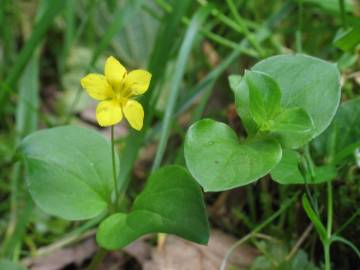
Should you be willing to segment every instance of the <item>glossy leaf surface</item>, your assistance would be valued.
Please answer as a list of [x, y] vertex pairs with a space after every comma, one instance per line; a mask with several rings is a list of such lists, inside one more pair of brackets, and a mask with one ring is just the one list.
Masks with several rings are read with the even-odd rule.
[[148, 180], [145, 188], [136, 199], [130, 214], [118, 213], [112, 215], [102, 222], [97, 233], [97, 241], [103, 247], [110, 250], [124, 247], [142, 235], [150, 233], [156, 233], [160, 232], [174, 234], [194, 242], [201, 244], [206, 244], [209, 237], [209, 227], [201, 189], [189, 173], [183, 167], [172, 165], [160, 169], [150, 176]]
[[[72, 126], [63, 126], [35, 132], [26, 137], [21, 144], [20, 149], [23, 155], [27, 170], [27, 180], [28, 188], [36, 204], [45, 212], [70, 220], [78, 220], [91, 218], [99, 214], [107, 208], [110, 200], [113, 189], [112, 170], [111, 164], [110, 143], [102, 136], [93, 130]], [[117, 167], [119, 161], [116, 159]]]
[[[308, 142], [313, 138], [317, 136], [325, 130], [332, 120], [337, 109], [340, 98], [340, 77], [339, 72], [335, 64], [328, 63], [320, 59], [304, 55], [299, 54], [297, 55], [281, 55], [268, 58], [256, 64], [251, 70], [264, 72], [272, 77], [279, 85], [282, 92], [281, 99], [281, 105], [283, 109], [298, 108], [302, 108], [311, 118], [314, 124], [312, 131], [305, 134], [297, 134], [288, 138], [284, 143], [286, 148], [297, 148]], [[241, 80], [235, 87], [234, 91], [237, 109], [247, 131], [250, 136], [255, 135], [258, 129], [256, 122], [252, 118], [249, 106], [249, 91], [248, 86], [244, 80]]]
[[282, 150], [278, 142], [270, 137], [253, 139], [245, 142], [241, 142], [233, 130], [225, 124], [208, 119], [197, 122], [188, 129], [185, 144], [185, 157], [187, 166], [194, 177], [206, 191], [217, 191], [229, 189], [248, 184], [267, 174], [281, 159]]

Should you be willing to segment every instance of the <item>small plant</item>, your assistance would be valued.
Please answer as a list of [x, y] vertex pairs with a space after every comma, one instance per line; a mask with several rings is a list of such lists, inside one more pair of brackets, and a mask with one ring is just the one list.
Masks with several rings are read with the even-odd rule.
[[224, 124], [209, 119], [201, 120], [191, 126], [186, 136], [185, 151], [186, 163], [191, 173], [200, 184], [208, 191], [220, 191], [252, 183], [268, 173], [272, 174], [274, 180], [284, 184], [291, 184], [295, 180], [291, 177], [283, 177], [282, 164], [295, 155], [294, 149], [298, 149], [323, 132], [333, 119], [339, 103], [340, 95], [339, 73], [335, 65], [315, 58], [303, 55], [283, 55], [268, 58], [256, 64], [251, 71], [246, 71], [243, 77], [235, 75], [230, 77], [230, 84], [234, 92], [237, 110], [248, 134], [248, 138], [239, 138], [231, 128]]
[[113, 126], [121, 121], [123, 113], [133, 128], [140, 131], [143, 123], [144, 112], [140, 103], [130, 98], [144, 93], [149, 87], [151, 75], [147, 71], [137, 70], [127, 73], [124, 67], [114, 58], [110, 56], [105, 65], [105, 76], [97, 74], [90, 74], [81, 80], [82, 85], [91, 97], [101, 101], [96, 109], [96, 116], [100, 126], [111, 126], [111, 144], [102, 136], [95, 131], [74, 126], [63, 126], [38, 131], [26, 137], [21, 144], [20, 149], [23, 155], [27, 170], [27, 186], [33, 199], [42, 210], [50, 214], [69, 220], [84, 220], [103, 215], [103, 220], [100, 224], [96, 235], [97, 243], [102, 247], [109, 250], [122, 248], [138, 238], [144, 234], [161, 232], [175, 234], [189, 240], [202, 244], [206, 244], [209, 237], [209, 227], [207, 219], [201, 189], [184, 167], [172, 165], [164, 167], [154, 172], [149, 178], [144, 189], [136, 198], [129, 214], [122, 211], [119, 204], [121, 195], [118, 186], [117, 169], [119, 165], [119, 159], [114, 149], [114, 131]]
[[[336, 167], [339, 163], [339, 159], [348, 157], [356, 148], [359, 144], [351, 145], [357, 136], [348, 136], [348, 141], [344, 143], [348, 148], [344, 154], [340, 153], [329, 162], [321, 166], [315, 166], [309, 154], [309, 142], [317, 137], [329, 126], [335, 115], [340, 99], [340, 76], [336, 66], [313, 57], [298, 54], [274, 56], [257, 63], [250, 71], [245, 71], [244, 76], [232, 75], [229, 79], [231, 87], [234, 93], [237, 111], [246, 130], [247, 138], [239, 138], [235, 132], [227, 125], [210, 119], [201, 120], [193, 124], [187, 132], [185, 146], [185, 157], [187, 166], [194, 177], [206, 191], [221, 191], [246, 185], [254, 182], [269, 173], [272, 179], [280, 184], [302, 184], [306, 186], [313, 184], [327, 183], [327, 223], [326, 227], [322, 224], [317, 204], [311, 203], [313, 199], [310, 192], [303, 195], [302, 200], [305, 211], [315, 227], [323, 244], [325, 257], [325, 269], [330, 269], [330, 245], [335, 241], [339, 241], [349, 245], [356, 253], [360, 254], [356, 247], [349, 241], [333, 233], [332, 229], [333, 207], [333, 200], [331, 182], [337, 175]], [[342, 119], [337, 123], [347, 123]], [[339, 138], [336, 142], [342, 143]], [[340, 116], [345, 113], [340, 111]]]

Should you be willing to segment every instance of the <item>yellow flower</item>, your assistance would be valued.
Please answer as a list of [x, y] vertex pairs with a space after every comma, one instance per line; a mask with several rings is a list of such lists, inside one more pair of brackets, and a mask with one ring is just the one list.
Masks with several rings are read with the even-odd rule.
[[140, 131], [143, 125], [144, 113], [142, 105], [135, 100], [130, 99], [146, 92], [149, 86], [152, 74], [144, 70], [133, 70], [128, 73], [124, 66], [117, 60], [111, 56], [106, 60], [104, 74], [106, 75], [91, 73], [81, 79], [81, 85], [87, 92], [89, 96], [97, 100], [102, 101], [97, 105], [96, 112], [96, 118], [100, 126], [106, 127], [114, 125], [118, 123], [122, 120], [123, 114], [133, 128]]

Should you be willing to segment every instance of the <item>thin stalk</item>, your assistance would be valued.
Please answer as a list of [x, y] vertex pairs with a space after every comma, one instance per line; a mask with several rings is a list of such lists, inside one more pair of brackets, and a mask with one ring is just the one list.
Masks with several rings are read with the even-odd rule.
[[296, 32], [296, 51], [299, 53], [303, 52], [302, 51], [302, 34], [303, 16], [303, 0], [298, 0], [298, 28]]
[[250, 216], [252, 221], [256, 223], [257, 215], [255, 200], [253, 192], [253, 186], [251, 185], [247, 185], [245, 189], [246, 189], [246, 195], [249, 208]]
[[115, 155], [114, 130], [114, 126], [111, 126], [111, 150], [112, 162], [113, 178], [115, 194], [114, 207], [115, 212], [118, 208], [119, 196], [118, 192], [119, 193], [117, 177], [116, 170]]
[[[114, 126], [111, 126], [111, 151], [112, 163], [113, 179], [114, 185], [115, 197], [113, 207], [113, 211], [117, 211], [118, 208], [119, 194], [118, 184], [116, 171], [115, 154], [115, 147], [114, 130]], [[100, 248], [97, 252], [95, 256], [93, 258], [87, 270], [96, 270], [103, 259], [106, 256], [107, 252], [104, 248]]]
[[330, 239], [332, 234], [333, 213], [333, 196], [332, 185], [331, 181], [328, 181], [327, 184], [327, 235], [328, 239]]
[[107, 252], [105, 249], [101, 248], [96, 252], [96, 253], [91, 262], [87, 270], [94, 270], [98, 269], [98, 267], [105, 256], [106, 256]]
[[325, 263], [324, 269], [326, 270], [330, 270], [331, 269], [330, 260], [330, 244], [328, 243], [324, 243], [323, 246], [324, 251]]
[[308, 180], [310, 179], [311, 182], [313, 182], [315, 177], [315, 166], [311, 157], [309, 146], [309, 144], [306, 144], [304, 148], [304, 152], [305, 160], [304, 164], [305, 166], [305, 173], [304, 177], [305, 183], [305, 187], [306, 193], [311, 204], [313, 209], [318, 213], [318, 208], [316, 203], [315, 205], [315, 201], [311, 194], [311, 193]]
[[360, 209], [358, 209], [342, 226], [338, 229], [337, 230], [337, 231], [333, 234], [338, 235], [350, 224], [359, 216], [360, 216]]
[[286, 261], [290, 261], [297, 252], [303, 243], [310, 233], [314, 226], [312, 223], [310, 223], [301, 236], [289, 253], [286, 257], [285, 259]]
[[342, 26], [345, 30], [347, 27], [346, 13], [345, 8], [345, 0], [339, 0], [340, 13]]
[[300, 193], [301, 192], [297, 192], [292, 198], [282, 204], [280, 208], [274, 214], [269, 217], [248, 234], [232, 245], [228, 250], [223, 260], [221, 265], [220, 270], [225, 270], [226, 268], [226, 264], [230, 257], [233, 251], [239, 246], [245, 242], [250, 239], [268, 225], [281, 214], [289, 207], [295, 202]]
[[[251, 49], [246, 48], [242, 48], [239, 44], [220, 35], [214, 33], [210, 31], [203, 27], [200, 28], [200, 33], [210, 40], [214, 42], [219, 44], [219, 45], [233, 49], [237, 49], [237, 48], [243, 53], [252, 57], [258, 58], [258, 56], [257, 52]], [[161, 0], [158, 0], [157, 3], [160, 8], [164, 11], [168, 13], [172, 13], [173, 11], [172, 7], [167, 3]], [[187, 26], [191, 23], [189, 18], [184, 16], [181, 20], [183, 24]], [[212, 14], [213, 15], [214, 15], [214, 9]], [[235, 21], [233, 23], [236, 25]], [[218, 13], [215, 12], [217, 15]]]
[[324, 248], [325, 266], [325, 270], [330, 270], [331, 268], [331, 262], [330, 249], [332, 233], [333, 213], [333, 198], [332, 185], [331, 181], [328, 181], [327, 184], [327, 238], [325, 242], [323, 244]]
[[264, 50], [261, 48], [260, 44], [252, 34], [244, 22], [243, 18], [242, 18], [237, 10], [237, 9], [233, 0], [226, 0], [228, 6], [232, 14], [237, 22], [241, 28], [246, 38], [247, 39], [248, 39], [251, 45], [256, 49], [258, 53], [262, 56], [265, 54]]

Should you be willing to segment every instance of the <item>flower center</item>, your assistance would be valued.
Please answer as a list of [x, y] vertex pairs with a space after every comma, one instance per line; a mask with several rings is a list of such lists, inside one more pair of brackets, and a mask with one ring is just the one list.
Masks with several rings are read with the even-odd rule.
[[124, 106], [127, 102], [128, 100], [131, 96], [131, 92], [130, 85], [123, 79], [117, 87], [113, 89], [114, 93], [114, 99], [122, 106]]

